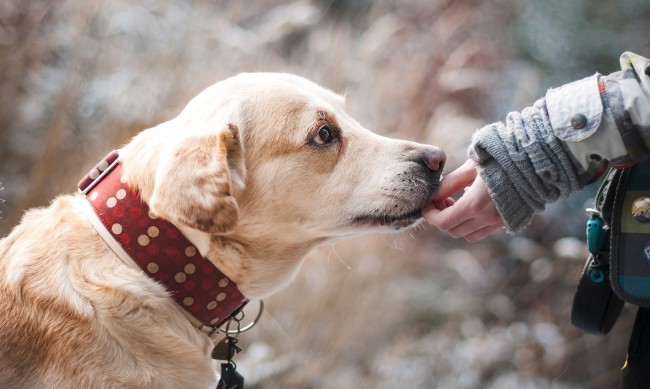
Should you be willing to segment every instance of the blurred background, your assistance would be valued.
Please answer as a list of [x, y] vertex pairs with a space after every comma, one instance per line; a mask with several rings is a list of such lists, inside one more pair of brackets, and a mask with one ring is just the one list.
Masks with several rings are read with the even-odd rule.
[[[435, 144], [445, 149], [449, 157], [448, 171], [462, 164], [471, 134], [481, 126], [504, 118], [508, 111], [523, 109], [550, 88], [599, 72], [605, 74], [619, 70], [618, 56], [627, 49], [650, 57], [650, 3], [646, 0], [547, 0], [429, 0], [178, 1], [164, 0], [93, 1], [0, 0], [0, 188], [1, 205], [0, 236], [8, 233], [28, 207], [46, 205], [56, 194], [74, 191], [77, 180], [111, 149], [118, 147], [139, 131], [176, 116], [191, 97], [216, 81], [244, 71], [280, 71], [300, 74], [347, 96], [349, 112], [366, 127], [384, 135]], [[636, 309], [627, 305], [612, 332], [603, 338], [584, 334], [570, 324], [570, 311], [576, 283], [586, 257], [584, 241], [584, 205], [590, 205], [595, 187], [552, 205], [522, 235], [512, 236], [501, 233], [475, 244], [456, 241], [426, 225], [400, 234], [373, 235], [320, 248], [311, 254], [292, 285], [270, 299], [260, 325], [240, 339], [245, 351], [236, 360], [250, 388], [615, 388]]]

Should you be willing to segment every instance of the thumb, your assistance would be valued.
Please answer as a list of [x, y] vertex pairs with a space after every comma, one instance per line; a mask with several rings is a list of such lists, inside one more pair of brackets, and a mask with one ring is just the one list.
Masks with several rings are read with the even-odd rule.
[[467, 160], [465, 163], [450, 173], [443, 177], [440, 187], [434, 196], [432, 200], [439, 200], [444, 199], [472, 184], [477, 175], [477, 170], [473, 160]]

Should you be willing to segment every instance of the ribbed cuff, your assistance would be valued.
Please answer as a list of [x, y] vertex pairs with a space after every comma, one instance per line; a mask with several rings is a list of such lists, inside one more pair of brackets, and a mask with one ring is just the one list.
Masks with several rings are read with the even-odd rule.
[[509, 179], [499, 164], [493, 160], [478, 166], [478, 170], [498, 211], [504, 222], [507, 232], [513, 234], [519, 232], [529, 225], [532, 220], [535, 211], [530, 207], [526, 205], [524, 201], [517, 191], [514, 185]]
[[545, 205], [582, 188], [573, 163], [559, 140], [555, 137], [543, 107], [543, 100], [538, 100], [533, 106], [525, 109], [521, 112], [511, 112], [504, 122], [498, 122], [485, 126], [475, 133], [468, 151], [470, 157], [477, 165], [479, 172], [487, 187], [491, 197], [509, 232], [514, 233], [521, 231], [529, 224], [534, 214], [545, 210]]

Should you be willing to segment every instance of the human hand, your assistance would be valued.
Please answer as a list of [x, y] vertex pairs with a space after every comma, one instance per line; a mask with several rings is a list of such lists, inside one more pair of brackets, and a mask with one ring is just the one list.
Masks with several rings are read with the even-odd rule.
[[[504, 227], [504, 223], [491, 198], [485, 184], [479, 174], [473, 161], [468, 159], [464, 164], [443, 178], [441, 186], [429, 205], [422, 209], [424, 219], [430, 224], [446, 232], [451, 236], [457, 238], [461, 237], [470, 242], [478, 241], [493, 232]], [[450, 196], [459, 191], [465, 187], [465, 192], [456, 202]]]

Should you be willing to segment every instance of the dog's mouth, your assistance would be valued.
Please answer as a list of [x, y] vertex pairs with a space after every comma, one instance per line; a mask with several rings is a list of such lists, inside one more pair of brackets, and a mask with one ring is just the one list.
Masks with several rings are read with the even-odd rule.
[[390, 227], [396, 229], [400, 229], [408, 227], [414, 224], [422, 218], [422, 213], [420, 207], [407, 213], [398, 215], [378, 214], [380, 215], [363, 215], [357, 216], [352, 220], [355, 224], [367, 227], [375, 226]]
[[416, 171], [402, 176], [396, 187], [382, 188], [387, 197], [383, 200], [384, 204], [371, 211], [369, 210], [352, 216], [352, 223], [356, 226], [364, 228], [387, 228], [397, 230], [413, 226], [422, 219], [423, 215], [421, 209], [429, 203], [440, 186], [440, 174], [428, 172], [428, 176], [421, 172]]

